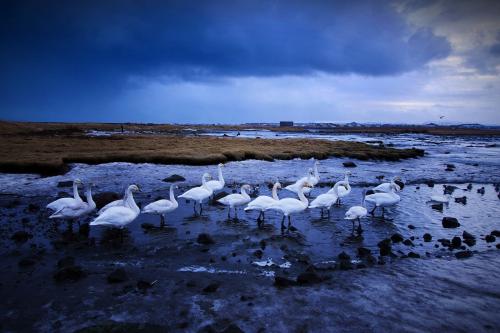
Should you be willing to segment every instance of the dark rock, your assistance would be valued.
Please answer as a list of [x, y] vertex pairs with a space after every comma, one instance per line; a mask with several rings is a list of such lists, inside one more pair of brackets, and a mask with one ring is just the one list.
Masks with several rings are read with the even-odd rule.
[[146, 222], [141, 224], [141, 228], [148, 231], [156, 228], [156, 226], [155, 225], [151, 223]]
[[470, 190], [468, 191], [472, 190], [473, 186], [470, 182], [467, 186], [467, 190]]
[[371, 250], [367, 248], [362, 247], [358, 247], [357, 252], [358, 250], [358, 256], [362, 258], [371, 255]]
[[497, 249], [500, 249], [500, 243], [497, 243], [496, 246]]
[[442, 222], [442, 226], [445, 228], [455, 228], [460, 227], [460, 224], [456, 218], [452, 217], [443, 217]]
[[110, 273], [107, 277], [107, 282], [110, 283], [119, 283], [127, 281], [128, 277], [128, 276], [125, 270], [121, 268], [117, 268], [117, 269]]
[[30, 203], [27, 208], [28, 212], [33, 213], [35, 213], [39, 211], [40, 210], [40, 206], [36, 204]]
[[74, 266], [67, 266], [60, 269], [53, 275], [53, 278], [58, 282], [63, 282], [68, 281], [75, 282], [86, 276], [86, 274], [80, 266], [72, 265]]
[[478, 189], [477, 188], [477, 193], [481, 194], [482, 195], [486, 194], [485, 193], [485, 189], [486, 188], [482, 187]]
[[486, 235], [485, 237], [485, 241], [489, 243], [494, 242], [496, 241], [496, 237], [490, 234], [491, 235]]
[[421, 258], [421, 256], [417, 253], [413, 252], [409, 252], [407, 256], [410, 258]]
[[57, 266], [59, 268], [63, 268], [65, 267], [74, 266], [75, 262], [75, 258], [71, 256], [68, 256], [64, 257], [59, 260], [58, 259]]
[[162, 181], [165, 182], [169, 182], [171, 183], [183, 181], [187, 180], [183, 177], [179, 175], [175, 174], [172, 175], [168, 177], [163, 179]]
[[265, 250], [267, 244], [265, 240], [261, 240], [259, 243], [260, 246], [262, 250]]
[[454, 171], [455, 169], [455, 165], [451, 164], [447, 164], [446, 167], [445, 171]]
[[86, 224], [81, 224], [78, 231], [80, 235], [85, 236], [83, 237], [88, 237], [90, 233], [90, 227], [89, 223], [84, 223]]
[[73, 185], [73, 181], [71, 180], [67, 180], [69, 181], [60, 181], [57, 183], [57, 187], [59, 188], [68, 187], [72, 187]]
[[98, 210], [100, 209], [109, 203], [116, 200], [120, 199], [120, 197], [117, 193], [113, 192], [101, 192], [99, 193], [94, 195], [93, 198], [94, 201]]
[[458, 259], [462, 259], [472, 257], [473, 254], [472, 251], [468, 250], [464, 251], [460, 251], [455, 253], [455, 257]]
[[468, 232], [467, 231], [463, 231], [462, 237], [464, 240], [467, 239], [475, 239], [475, 236], [474, 236]]
[[428, 233], [425, 233], [423, 236], [423, 238], [425, 242], [429, 242], [432, 241], [432, 235]]
[[201, 244], [207, 245], [214, 244], [215, 242], [211, 236], [209, 234], [205, 233], [202, 233], [198, 235], [197, 240], [198, 243]]
[[414, 225], [410, 224], [409, 223], [408, 227], [410, 230], [414, 230], [416, 227]]
[[392, 249], [392, 243], [390, 239], [385, 239], [381, 241], [376, 245], [379, 247], [381, 257], [382, 256], [386, 256], [390, 254]]
[[394, 244], [395, 243], [399, 243], [403, 241], [404, 239], [402, 235], [398, 233], [396, 233], [391, 236], [391, 239]]
[[294, 281], [285, 277], [281, 276], [275, 276], [275, 280], [274, 285], [277, 287], [287, 287], [296, 285], [296, 281]]
[[253, 255], [259, 259], [261, 259], [263, 255], [263, 251], [259, 249], [259, 250], [254, 251]]
[[465, 196], [461, 197], [457, 197], [454, 199], [456, 203], [460, 203], [464, 205], [468, 204], [467, 203], [467, 197]]
[[345, 161], [347, 162], [343, 162], [343, 166], [347, 168], [350, 168], [357, 167], [357, 166], [354, 162], [350, 161]]
[[449, 195], [453, 194], [453, 193], [457, 188], [458, 190], [458, 187], [451, 185], [443, 185], [444, 189], [444, 193], [445, 195]]
[[213, 282], [206, 286], [203, 290], [204, 293], [212, 293], [217, 291], [220, 286], [220, 283], [217, 282]]
[[489, 234], [496, 237], [500, 237], [500, 231], [498, 230], [494, 230]]
[[435, 184], [433, 180], [429, 180], [424, 182], [427, 186], [432, 188], [432, 186], [433, 188]]
[[441, 246], [447, 247], [451, 246], [451, 241], [447, 239], [438, 239], [438, 243], [439, 242], [443, 245]]
[[409, 239], [407, 239], [403, 241], [403, 244], [407, 246], [414, 246], [413, 242]]
[[27, 267], [32, 266], [36, 264], [36, 261], [34, 259], [27, 257], [29, 258], [24, 258], [19, 261], [18, 264], [19, 267]]
[[33, 238], [33, 235], [25, 231], [17, 231], [11, 236], [11, 240], [13, 240], [18, 243], [24, 243], [30, 239]]
[[460, 248], [462, 244], [461, 238], [457, 236], [456, 236], [452, 238], [451, 242], [451, 246], [454, 248]]
[[463, 242], [464, 243], [468, 246], [471, 247], [475, 245], [476, 244], [476, 240], [474, 239], [464, 239]]
[[298, 285], [305, 285], [319, 283], [325, 280], [324, 278], [320, 276], [315, 272], [304, 272], [300, 274], [299, 274], [296, 281]]
[[437, 204], [433, 204], [432, 203], [431, 208], [438, 211], [443, 211], [444, 205], [443, 203], [435, 203]]
[[343, 252], [339, 254], [338, 257], [339, 260], [346, 260], [350, 261], [351, 259], [351, 258], [347, 253]]

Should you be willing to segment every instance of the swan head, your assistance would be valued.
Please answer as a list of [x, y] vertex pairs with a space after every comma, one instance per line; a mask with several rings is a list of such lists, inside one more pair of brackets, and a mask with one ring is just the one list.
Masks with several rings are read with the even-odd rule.
[[277, 182], [275, 184], [277, 189], [281, 189], [282, 187], [281, 183]]
[[308, 182], [307, 181], [303, 182], [301, 185], [300, 183], [300, 187], [305, 188], [310, 188], [314, 187]]
[[347, 176], [351, 176], [352, 175], [351, 171], [346, 171], [345, 174]]
[[202, 177], [205, 181], [213, 179], [212, 178], [212, 176], [208, 173], [204, 173]]
[[224, 167], [224, 164], [223, 163], [219, 163], [218, 166], [219, 168]]
[[241, 189], [243, 189], [249, 191], [251, 190], [251, 186], [249, 184], [246, 184], [242, 185]]
[[141, 192], [141, 190], [138, 185], [134, 184], [130, 185], [128, 189], [132, 192]]
[[402, 181], [400, 177], [397, 177], [399, 178], [394, 180], [394, 184], [395, 184], [399, 187], [395, 190], [399, 191], [403, 190], [404, 186], [405, 186], [403, 181]]
[[78, 178], [77, 178], [76, 179], [75, 178], [73, 182], [75, 182], [73, 183], [80, 185], [84, 183]]
[[311, 168], [308, 169], [308, 174], [310, 175], [314, 175], [314, 170]]

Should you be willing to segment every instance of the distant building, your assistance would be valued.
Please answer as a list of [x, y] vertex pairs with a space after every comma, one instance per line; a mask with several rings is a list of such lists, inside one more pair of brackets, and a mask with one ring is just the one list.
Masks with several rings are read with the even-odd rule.
[[294, 122], [292, 121], [280, 121], [280, 127], [292, 127], [294, 126]]

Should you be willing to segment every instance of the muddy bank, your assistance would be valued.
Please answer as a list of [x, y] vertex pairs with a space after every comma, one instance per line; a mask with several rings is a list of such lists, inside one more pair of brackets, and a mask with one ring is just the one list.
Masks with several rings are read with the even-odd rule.
[[333, 141], [310, 139], [289, 139], [281, 140], [238, 138], [228, 138], [160, 135], [128, 135], [104, 137], [91, 137], [84, 135], [43, 135], [33, 133], [18, 135], [5, 135], [0, 142], [0, 172], [17, 173], [36, 173], [48, 176], [67, 172], [71, 163], [97, 164], [115, 162], [195, 165], [208, 165], [233, 161], [239, 161], [251, 159], [268, 161], [298, 158], [306, 159], [311, 158], [324, 159], [330, 157], [347, 157], [362, 160], [378, 160], [393, 161], [424, 156], [424, 151], [420, 149], [398, 149], [371, 145], [359, 142]]

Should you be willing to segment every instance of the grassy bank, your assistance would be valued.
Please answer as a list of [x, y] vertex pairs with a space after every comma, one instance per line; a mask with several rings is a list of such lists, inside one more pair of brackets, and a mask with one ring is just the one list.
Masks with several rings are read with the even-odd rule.
[[153, 163], [170, 164], [205, 165], [249, 159], [255, 159], [271, 161], [275, 159], [310, 158], [346, 157], [363, 160], [373, 159], [394, 161], [401, 159], [423, 156], [423, 151], [416, 149], [398, 149], [379, 147], [357, 142], [316, 140], [308, 139], [285, 139], [279, 140], [238, 138], [204, 137], [176, 135], [125, 135], [105, 137], [90, 137], [85, 135], [78, 128], [65, 130], [43, 126], [36, 130], [5, 133], [0, 134], [0, 172], [21, 173], [38, 173], [44, 175], [63, 174], [69, 170], [68, 164], [73, 163], [97, 164], [111, 162]]

